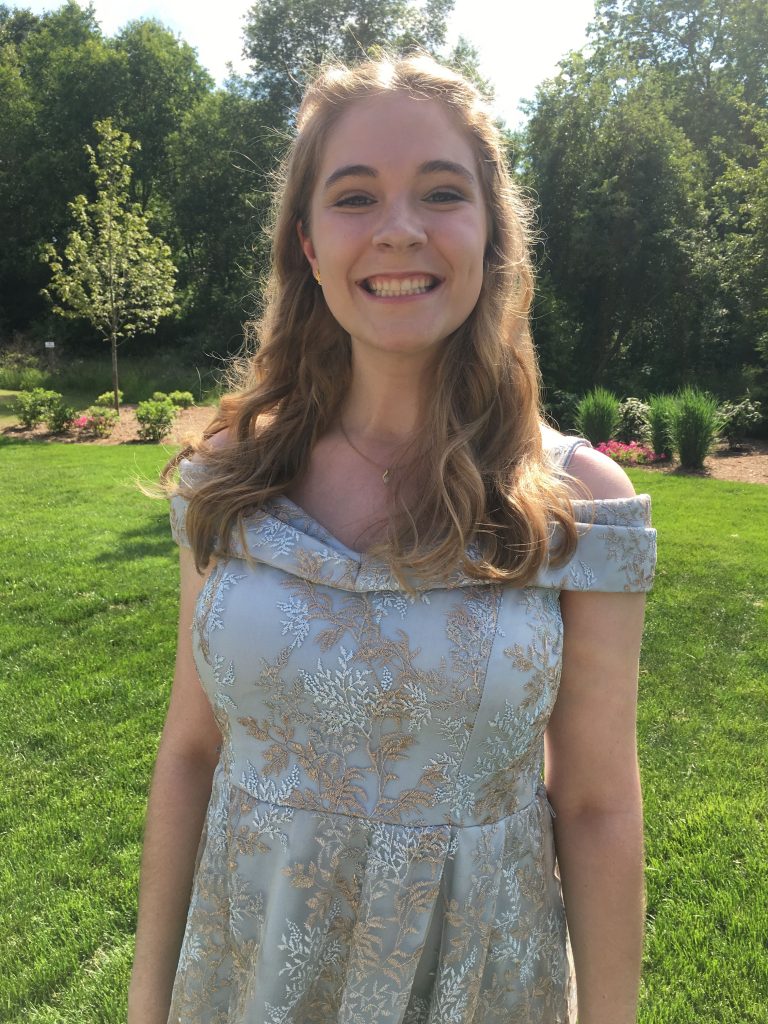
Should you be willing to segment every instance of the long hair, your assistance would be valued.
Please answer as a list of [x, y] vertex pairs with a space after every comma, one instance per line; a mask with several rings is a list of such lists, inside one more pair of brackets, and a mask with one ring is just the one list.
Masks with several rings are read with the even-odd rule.
[[[333, 66], [322, 71], [307, 90], [297, 116], [297, 132], [280, 170], [272, 217], [272, 260], [264, 297], [264, 312], [256, 327], [257, 351], [236, 365], [233, 389], [222, 398], [218, 413], [195, 448], [187, 448], [167, 464], [163, 480], [182, 457], [195, 450], [211, 471], [209, 480], [188, 493], [187, 531], [199, 571], [233, 529], [242, 529], [246, 513], [287, 490], [306, 468], [316, 441], [333, 425], [351, 380], [351, 338], [335, 320], [313, 278], [295, 227], [309, 222], [309, 206], [328, 133], [353, 103], [392, 92], [443, 103], [474, 149], [490, 228], [479, 300], [465, 322], [443, 341], [435, 355], [423, 429], [414, 443], [420, 485], [416, 499], [406, 505], [399, 485], [392, 486], [386, 539], [371, 549], [371, 557], [382, 556], [404, 588], [440, 580], [459, 568], [474, 578], [521, 586], [530, 583], [547, 559], [562, 564], [576, 548], [576, 528], [565, 481], [548, 463], [542, 446], [539, 372], [529, 326], [533, 284], [530, 250], [531, 211], [506, 167], [497, 128], [476, 89], [462, 77], [425, 56], [367, 61], [353, 68]], [[229, 443], [213, 447], [207, 439], [228, 427]], [[557, 526], [558, 545], [550, 543]]]

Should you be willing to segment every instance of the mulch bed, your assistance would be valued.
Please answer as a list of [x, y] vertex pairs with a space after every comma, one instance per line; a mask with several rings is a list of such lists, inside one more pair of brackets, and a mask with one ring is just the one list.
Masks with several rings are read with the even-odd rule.
[[[143, 444], [138, 435], [138, 423], [135, 413], [136, 405], [121, 405], [119, 420], [107, 438], [83, 438], [80, 432], [74, 429], [61, 434], [51, 434], [43, 424], [31, 430], [27, 430], [19, 425], [4, 428], [1, 433], [9, 438], [46, 442], [90, 444], [94, 445]], [[217, 411], [215, 407], [202, 406], [179, 410], [171, 430], [164, 440], [165, 445], [182, 445], [200, 436]]]
[[[657, 464], [647, 467], [655, 472], [700, 476], [731, 481], [768, 484], [768, 440], [751, 440], [740, 451], [730, 451], [724, 444], [705, 460], [705, 470], [698, 473], [690, 473], [682, 470], [674, 463]], [[121, 409], [119, 421], [108, 438], [82, 440], [78, 431], [70, 431], [64, 434], [53, 435], [42, 425], [30, 431], [18, 426], [5, 427], [1, 433], [10, 438], [28, 440], [104, 445], [125, 444], [141, 444], [138, 435], [138, 424], [135, 414], [135, 405], [124, 405]], [[198, 438], [216, 413], [215, 407], [202, 406], [179, 411], [170, 433], [164, 443], [171, 445], [182, 445], [193, 439]]]
[[705, 467], [703, 471], [695, 472], [682, 470], [676, 463], [660, 463], [646, 467], [656, 472], [671, 473], [676, 475], [697, 476], [731, 481], [768, 484], [768, 441], [760, 439], [752, 439], [737, 451], [731, 451], [726, 445], [722, 445], [705, 459]]

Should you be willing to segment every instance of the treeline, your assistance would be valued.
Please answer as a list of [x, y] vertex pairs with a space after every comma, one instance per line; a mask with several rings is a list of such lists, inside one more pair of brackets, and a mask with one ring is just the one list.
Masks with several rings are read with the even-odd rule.
[[754, 397], [765, 397], [768, 348], [768, 4], [765, 0], [599, 0], [586, 48], [563, 59], [558, 76], [537, 89], [519, 157], [522, 171], [539, 198], [544, 246], [536, 334], [549, 385], [568, 391], [584, 391], [599, 381], [622, 393], [643, 395], [695, 382], [724, 397], [737, 397], [750, 388]]
[[[529, 105], [526, 129], [508, 136], [510, 161], [539, 204], [539, 288], [534, 327], [549, 397], [554, 407], [598, 382], [639, 397], [693, 381], [725, 397], [766, 397], [768, 341], [768, 0], [598, 0], [586, 49], [563, 58], [558, 76], [542, 84]], [[157, 336], [130, 344], [141, 351], [173, 348], [184, 361], [238, 348], [244, 322], [256, 311], [268, 244], [264, 232], [271, 176], [286, 141], [306, 70], [330, 54], [353, 60], [374, 45], [401, 51], [419, 45], [478, 78], [476, 53], [465, 40], [446, 52], [446, 22], [454, 0], [344, 0], [259, 0], [247, 13], [242, 41], [250, 70], [217, 88], [192, 48], [155, 20], [131, 21], [113, 38], [104, 37], [91, 10], [72, 1], [44, 15], [0, 7], [0, 346], [21, 337], [41, 347], [45, 337], [80, 355], [103, 350], [89, 326], [56, 320], [41, 295], [50, 273], [39, 257], [42, 245], [64, 239], [70, 223], [68, 201], [93, 189], [84, 145], [96, 143], [93, 122], [108, 117], [142, 146], [133, 159], [132, 197], [149, 215], [152, 229], [170, 245], [177, 268], [178, 316], [161, 324]]]

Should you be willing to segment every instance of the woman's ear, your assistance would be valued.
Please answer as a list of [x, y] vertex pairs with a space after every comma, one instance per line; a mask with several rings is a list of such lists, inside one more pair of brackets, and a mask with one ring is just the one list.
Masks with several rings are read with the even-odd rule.
[[304, 232], [303, 223], [299, 220], [296, 225], [298, 235], [302, 249], [311, 267], [313, 275], [317, 275], [317, 260], [313, 244], [311, 238]]

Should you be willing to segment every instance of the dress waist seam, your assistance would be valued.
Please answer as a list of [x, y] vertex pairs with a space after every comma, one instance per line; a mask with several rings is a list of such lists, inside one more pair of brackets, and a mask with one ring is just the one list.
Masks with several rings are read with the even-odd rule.
[[287, 803], [281, 803], [258, 796], [239, 783], [227, 777], [226, 784], [261, 804], [278, 809], [302, 813], [331, 815], [335, 817], [347, 818], [373, 824], [381, 824], [400, 828], [425, 831], [430, 830], [461, 830], [493, 827], [522, 814], [538, 805], [540, 801], [544, 802], [552, 818], [557, 817], [548, 798], [544, 784], [540, 782], [530, 801], [518, 809], [495, 820], [468, 824], [448, 821], [428, 825], [355, 815], [326, 808], [311, 808], [297, 807]]

